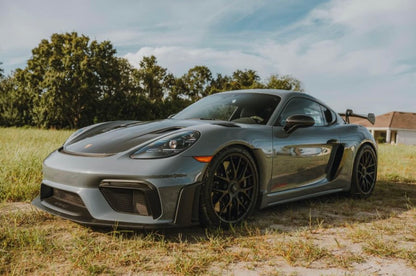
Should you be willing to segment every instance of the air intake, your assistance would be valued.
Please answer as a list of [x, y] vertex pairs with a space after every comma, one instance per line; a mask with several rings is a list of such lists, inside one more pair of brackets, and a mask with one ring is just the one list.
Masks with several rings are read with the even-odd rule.
[[118, 212], [129, 213], [145, 216], [151, 216], [154, 218], [160, 217], [161, 213], [160, 201], [156, 190], [151, 188], [146, 184], [140, 182], [130, 181], [106, 180], [100, 184], [99, 188], [105, 198], [111, 207], [113, 209]]

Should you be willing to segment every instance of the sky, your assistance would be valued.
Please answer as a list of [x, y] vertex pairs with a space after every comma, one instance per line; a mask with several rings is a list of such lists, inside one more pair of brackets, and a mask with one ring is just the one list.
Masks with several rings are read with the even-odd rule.
[[52, 34], [76, 31], [98, 41], [110, 40], [117, 51], [117, 55], [126, 58], [136, 67], [143, 56], [156, 55], [159, 64], [179, 77], [195, 65], [205, 65], [214, 73], [230, 74], [237, 69], [255, 69], [264, 81], [273, 74], [290, 75], [302, 81], [306, 92], [318, 98], [340, 113], [351, 107], [357, 113], [373, 112], [378, 115], [392, 111], [416, 112], [416, 0], [212, 0], [208, 1], [190, 0], [163, 1], [159, 0], [116, 1], [102, 0], [89, 1], [83, 0], [68, 1], [52, 0], [25, 1], [19, 0], [0, 0], [0, 62], [6, 76], [18, 68], [24, 68], [33, 48], [37, 47], [42, 39], [49, 39]]

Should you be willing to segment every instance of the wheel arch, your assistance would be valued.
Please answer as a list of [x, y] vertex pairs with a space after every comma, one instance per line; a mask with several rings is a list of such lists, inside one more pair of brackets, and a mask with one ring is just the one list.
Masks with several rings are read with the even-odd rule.
[[[221, 225], [227, 224], [228, 217], [225, 221], [216, 214], [215, 211], [210, 209], [207, 199], [210, 194], [210, 187], [212, 179], [212, 172], [216, 170], [219, 161], [223, 158], [228, 158], [228, 154], [243, 153], [248, 157], [253, 167], [256, 171], [257, 179], [256, 178], [257, 186], [253, 199], [255, 199], [255, 203], [249, 207], [248, 212], [244, 211], [242, 215], [245, 217], [249, 215], [259, 206], [259, 200], [261, 200], [262, 184], [262, 179], [264, 174], [264, 170], [262, 167], [262, 150], [254, 147], [253, 146], [242, 141], [242, 143], [229, 143], [216, 150], [212, 161], [206, 166], [199, 190], [195, 195], [195, 201], [197, 196], [199, 200], [199, 220], [202, 225], [206, 226]], [[238, 215], [235, 219], [239, 220], [243, 218]], [[196, 210], [196, 206], [194, 206], [194, 213]], [[208, 175], [207, 172], [211, 172]]]
[[259, 185], [258, 186], [258, 196], [257, 200], [256, 209], [258, 209], [261, 205], [264, 194], [267, 189], [267, 184], [268, 182], [267, 175], [270, 175], [266, 172], [272, 168], [268, 168], [266, 159], [265, 154], [261, 149], [253, 147], [252, 145], [242, 142], [238, 141], [238, 142], [231, 143], [224, 146], [217, 150], [213, 156], [215, 156], [222, 151], [232, 147], [237, 147], [246, 150], [251, 156], [255, 162], [256, 169], [257, 169]]
[[[354, 184], [354, 179], [355, 175], [354, 170], [355, 172], [357, 162], [359, 162], [358, 158], [360, 157], [360, 153], [364, 147], [368, 146], [369, 147], [373, 150], [375, 157], [375, 178], [374, 182], [373, 187], [369, 193], [365, 195], [365, 197], [369, 196], [374, 188], [375, 183], [376, 184], [377, 179], [378, 159], [377, 145], [372, 141], [370, 140], [365, 140], [360, 143], [357, 147], [354, 153], [353, 164], [352, 162], [351, 171], [351, 178], [350, 185], [348, 190], [351, 195], [357, 196], [359, 194], [353, 190], [357, 190], [358, 189], [353, 187], [357, 184]], [[364, 195], [359, 195], [362, 196]]]
[[364, 140], [366, 141], [362, 141], [357, 148], [357, 149], [354, 153], [354, 163], [355, 163], [357, 156], [358, 152], [366, 145], [369, 145], [374, 151], [376, 156], [377, 162], [378, 160], [378, 150], [376, 145], [370, 140]]
[[[354, 165], [357, 160], [358, 156], [358, 154], [363, 147], [367, 145], [371, 147], [374, 151], [376, 155], [376, 159], [378, 164], [378, 154], [377, 147], [372, 140], [363, 140], [362, 142], [357, 145], [355, 150], [352, 151], [352, 162], [350, 166], [349, 178], [352, 179], [353, 175], [353, 171]], [[351, 188], [349, 185], [348, 190]], [[350, 183], [348, 184], [351, 184], [351, 180]]]

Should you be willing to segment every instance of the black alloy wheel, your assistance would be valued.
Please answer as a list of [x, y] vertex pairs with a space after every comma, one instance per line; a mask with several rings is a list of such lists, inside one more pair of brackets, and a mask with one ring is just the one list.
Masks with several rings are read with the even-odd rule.
[[355, 160], [351, 186], [351, 194], [356, 195], [362, 197], [368, 197], [372, 192], [375, 186], [376, 181], [377, 177], [377, 159], [376, 154], [373, 148], [368, 145], [364, 145], [359, 151]]
[[212, 226], [236, 224], [244, 220], [253, 210], [256, 204], [258, 192], [258, 175], [256, 166], [252, 156], [245, 150], [241, 148], [233, 147], [220, 152], [212, 161], [206, 175], [205, 182], [201, 192], [201, 222], [206, 226]]

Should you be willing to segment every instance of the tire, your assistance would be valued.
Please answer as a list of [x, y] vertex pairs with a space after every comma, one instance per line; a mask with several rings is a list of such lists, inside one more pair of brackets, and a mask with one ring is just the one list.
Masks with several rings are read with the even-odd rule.
[[373, 148], [368, 145], [363, 145], [359, 150], [355, 159], [351, 183], [351, 187], [350, 194], [361, 198], [365, 198], [371, 195], [374, 189], [376, 183], [377, 175], [377, 157], [375, 152]]
[[248, 151], [242, 148], [236, 147], [231, 147], [223, 150], [216, 155], [211, 162], [204, 176], [204, 183], [201, 190], [200, 199], [200, 220], [202, 225], [206, 227], [215, 227], [219, 226], [226, 227], [240, 223], [250, 215], [255, 208], [259, 189], [258, 173], [255, 161]]

